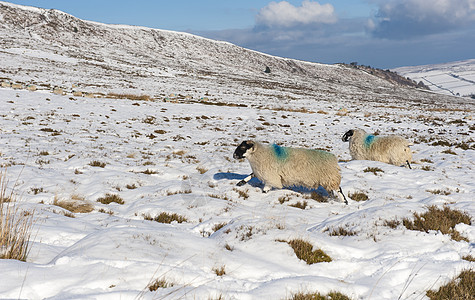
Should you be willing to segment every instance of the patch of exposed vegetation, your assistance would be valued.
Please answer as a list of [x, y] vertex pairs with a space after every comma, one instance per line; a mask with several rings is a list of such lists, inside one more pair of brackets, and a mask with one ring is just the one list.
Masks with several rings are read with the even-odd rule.
[[169, 213], [163, 212], [158, 215], [154, 217], [152, 217], [148, 214], [143, 216], [145, 220], [152, 221], [169, 224], [175, 221], [178, 223], [188, 222], [187, 218], [184, 217], [175, 213]]
[[349, 300], [351, 299], [347, 296], [338, 292], [331, 292], [326, 295], [323, 295], [317, 292], [313, 293], [306, 293], [300, 292], [295, 294], [285, 300]]
[[369, 199], [367, 195], [363, 192], [355, 192], [348, 195], [350, 198], [351, 199], [355, 201], [365, 201]]
[[289, 206], [297, 208], [304, 210], [308, 206], [308, 202], [306, 201], [298, 201], [298, 202], [293, 204], [289, 204]]
[[367, 168], [362, 171], [365, 172], [370, 172], [374, 174], [374, 175], [378, 175], [378, 172], [380, 172], [384, 173], [385, 172], [381, 169], [377, 167], [367, 167]]
[[464, 240], [465, 241], [469, 241], [458, 232], [454, 229], [456, 225], [462, 223], [469, 225], [471, 225], [471, 218], [469, 214], [445, 206], [441, 209], [434, 205], [428, 207], [428, 211], [422, 214], [416, 213], [413, 214], [413, 221], [408, 218], [403, 219], [403, 225], [408, 229], [422, 231], [427, 233], [431, 230], [439, 231], [444, 234], [450, 235], [453, 240], [458, 241]]
[[436, 291], [431, 290], [426, 292], [426, 296], [433, 300], [444, 300], [448, 299], [453, 300], [464, 300], [475, 299], [474, 293], [475, 289], [475, 270], [466, 270], [461, 272], [458, 276], [449, 282], [445, 285], [441, 287]]
[[331, 236], [354, 236], [357, 234], [356, 231], [346, 228], [348, 227], [342, 226], [338, 226], [340, 227], [329, 229], [328, 229], [330, 237]]
[[30, 236], [35, 220], [34, 215], [35, 211], [33, 210], [22, 211], [13, 203], [18, 201], [13, 192], [7, 195], [7, 182], [6, 171], [0, 174], [0, 259], [13, 259], [22, 261], [26, 261], [30, 248]]
[[160, 288], [166, 288], [173, 287], [174, 285], [174, 283], [170, 282], [163, 278], [159, 279], [157, 279], [150, 284], [148, 286], [149, 291], [153, 292], [154, 291], [158, 290]]
[[117, 203], [122, 205], [124, 202], [122, 198], [118, 195], [116, 194], [112, 194], [108, 193], [103, 197], [101, 197], [97, 199], [97, 202], [99, 202], [103, 204]]
[[106, 165], [107, 164], [96, 160], [89, 163], [89, 165], [93, 167], [97, 167], [104, 168]]
[[312, 249], [314, 248], [312, 244], [308, 242], [301, 239], [294, 239], [289, 241], [279, 240], [279, 242], [285, 242], [291, 246], [295, 253], [297, 257], [305, 262], [310, 265], [315, 263], [326, 262], [331, 262], [332, 260], [323, 250], [319, 249]]

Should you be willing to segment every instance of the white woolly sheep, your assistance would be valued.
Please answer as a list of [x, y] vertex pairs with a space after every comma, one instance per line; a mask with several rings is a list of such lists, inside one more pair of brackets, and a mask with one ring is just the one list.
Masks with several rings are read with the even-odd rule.
[[237, 148], [234, 153], [233, 158], [238, 159], [247, 158], [251, 166], [253, 173], [238, 183], [238, 187], [244, 184], [254, 177], [256, 177], [264, 183], [263, 192], [267, 192], [272, 188], [280, 188], [294, 186], [300, 186], [315, 189], [321, 186], [330, 194], [336, 198], [335, 192], [342, 202], [348, 203], [340, 187], [341, 178], [340, 171], [335, 155], [325, 151], [300, 148], [281, 147], [275, 144], [271, 145], [264, 145], [258, 142], [252, 141], [243, 141]]
[[411, 144], [404, 138], [397, 135], [377, 136], [366, 133], [363, 129], [348, 130], [341, 139], [345, 142], [349, 141], [349, 146], [350, 154], [353, 160], [369, 160], [378, 161], [399, 166], [403, 165], [407, 163], [408, 167], [411, 169], [410, 161], [412, 160], [412, 153], [409, 147]]

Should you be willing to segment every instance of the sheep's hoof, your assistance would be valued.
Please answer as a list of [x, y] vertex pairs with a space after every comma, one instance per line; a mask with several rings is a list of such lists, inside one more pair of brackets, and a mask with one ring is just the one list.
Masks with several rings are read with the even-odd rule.
[[242, 180], [238, 182], [237, 185], [238, 186], [242, 186], [246, 184], [246, 181], [244, 180]]

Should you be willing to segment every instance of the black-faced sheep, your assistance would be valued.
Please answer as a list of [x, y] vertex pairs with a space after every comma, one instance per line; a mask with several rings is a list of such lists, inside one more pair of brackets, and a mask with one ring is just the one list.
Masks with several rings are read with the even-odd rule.
[[267, 192], [272, 188], [279, 188], [294, 186], [300, 186], [315, 189], [321, 186], [327, 190], [332, 196], [336, 197], [335, 192], [342, 202], [348, 203], [341, 189], [340, 184], [341, 180], [340, 169], [337, 163], [337, 158], [331, 153], [324, 151], [299, 148], [281, 147], [277, 145], [264, 145], [258, 142], [252, 141], [243, 141], [237, 148], [234, 153], [233, 158], [238, 159], [247, 158], [251, 166], [253, 173], [238, 183], [239, 187], [248, 182], [252, 177], [256, 177], [264, 183], [263, 192]]
[[411, 144], [403, 137], [395, 135], [381, 136], [377, 136], [366, 133], [364, 130], [360, 129], [348, 130], [341, 139], [345, 142], [349, 141], [349, 148], [350, 154], [353, 160], [369, 160], [378, 161], [399, 166], [403, 165], [407, 163], [408, 167], [411, 168], [412, 153], [409, 147]]

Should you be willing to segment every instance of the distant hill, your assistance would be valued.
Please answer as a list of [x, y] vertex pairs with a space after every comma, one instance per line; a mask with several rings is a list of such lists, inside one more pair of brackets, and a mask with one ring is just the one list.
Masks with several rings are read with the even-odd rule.
[[428, 86], [431, 90], [450, 95], [475, 98], [475, 59], [439, 64], [402, 67], [393, 69], [393, 71], [403, 76], [424, 84]]
[[[388, 103], [407, 101], [430, 103], [454, 103], [463, 99], [434, 94], [417, 87], [409, 87], [394, 78], [346, 65], [328, 65], [272, 56], [240, 47], [227, 42], [217, 41], [185, 33], [134, 26], [105, 24], [82, 20], [61, 11], [22, 6], [0, 1], [0, 81], [8, 81], [35, 85], [43, 89], [61, 88], [66, 92], [78, 91], [103, 94], [131, 94], [146, 95], [150, 98], [159, 99], [171, 94], [186, 95], [195, 99], [204, 95], [221, 102], [230, 102], [248, 105], [276, 104], [297, 99], [333, 101]], [[242, 93], [245, 89], [253, 92]]]

